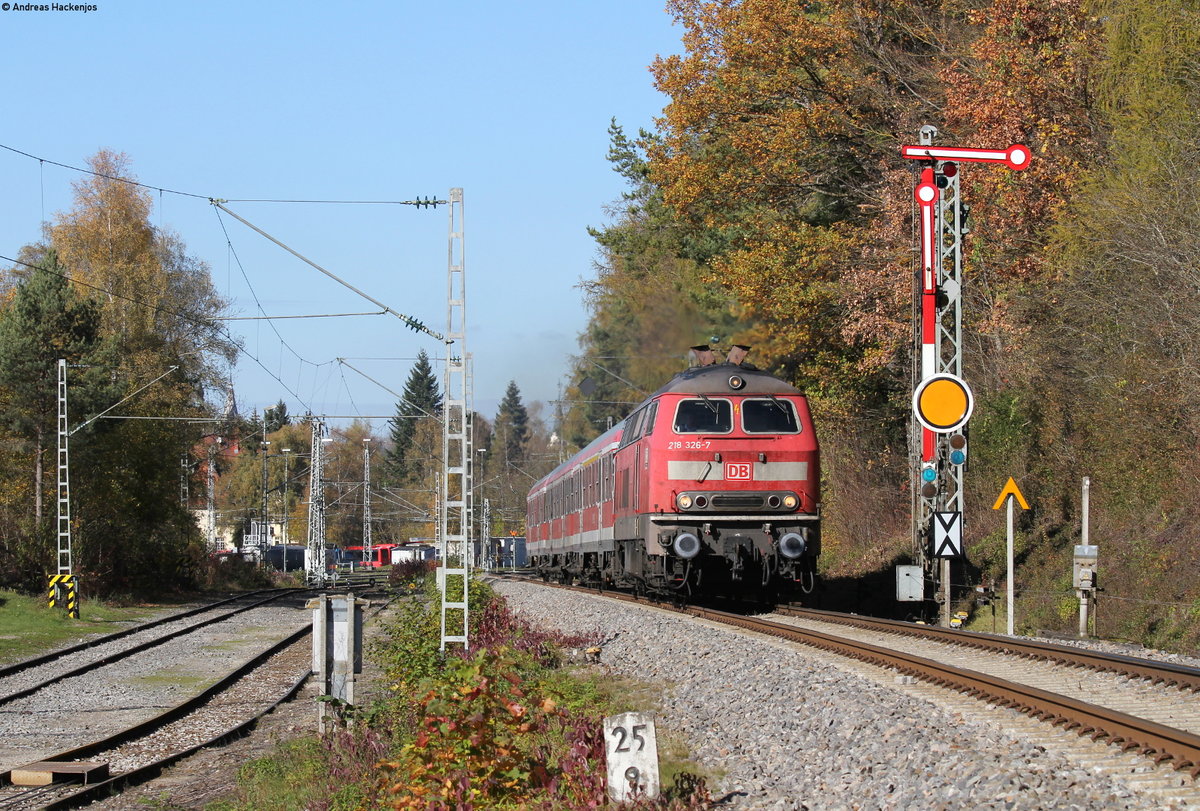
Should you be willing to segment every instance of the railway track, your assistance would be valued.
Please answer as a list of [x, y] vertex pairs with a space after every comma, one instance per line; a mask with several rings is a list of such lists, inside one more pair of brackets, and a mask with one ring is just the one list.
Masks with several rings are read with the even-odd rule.
[[[1076, 649], [1016, 641], [1007, 650], [1002, 639], [989, 640], [988, 651], [967, 657], [947, 650], [970, 646], [957, 639], [934, 639], [935, 635], [902, 635], [890, 628], [885, 639], [869, 640], [885, 632], [847, 633], [844, 625], [825, 622], [825, 627], [840, 629], [834, 633], [818, 630], [810, 619], [806, 626], [756, 617], [746, 617], [705, 609], [688, 609], [693, 615], [816, 647], [884, 667], [1001, 706], [1011, 708], [1043, 721], [1142, 755], [1197, 777], [1200, 771], [1200, 716], [1195, 709], [1200, 669], [1091, 652], [1086, 656]], [[1105, 674], [1105, 679], [1081, 678], [1082, 669]], [[1155, 717], [1169, 718], [1187, 728], [1160, 723]], [[1032, 651], [1036, 651], [1036, 666], [1031, 666]]]
[[[1010, 708], [1059, 729], [1109, 744], [1122, 753], [1136, 753], [1195, 778], [1200, 775], [1200, 704], [1200, 669], [1175, 664], [1066, 646], [804, 609], [783, 608], [773, 617], [750, 616], [708, 608], [655, 606], [659, 608], [825, 650], [969, 696], [995, 706]], [[638, 603], [629, 595], [608, 592], [603, 596]], [[545, 587], [570, 588], [551, 584]]]
[[99, 667], [117, 662], [213, 624], [225, 621], [240, 614], [297, 594], [298, 589], [277, 589], [244, 594], [140, 624], [112, 634], [91, 638], [80, 643], [0, 667], [0, 706], [35, 693], [65, 679], [86, 674]]
[[[308, 677], [311, 664], [310, 613], [302, 609], [305, 592], [293, 589], [244, 596], [176, 615], [3, 668], [0, 677], [0, 808], [68, 808], [148, 777], [191, 752], [248, 731], [265, 713], [296, 693]], [[12, 784], [14, 778], [24, 783], [50, 782], [45, 786]], [[82, 789], [65, 781], [85, 781]]]

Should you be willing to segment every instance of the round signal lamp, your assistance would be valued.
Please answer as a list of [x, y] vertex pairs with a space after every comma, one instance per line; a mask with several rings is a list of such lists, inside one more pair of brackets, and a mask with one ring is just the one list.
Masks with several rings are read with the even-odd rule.
[[920, 383], [913, 395], [913, 411], [919, 422], [926, 428], [936, 433], [948, 434], [954, 432], [967, 422], [973, 409], [973, 394], [965, 381], [953, 374], [937, 374], [929, 377]]
[[783, 506], [787, 509], [794, 509], [798, 506], [799, 500], [797, 496], [792, 494], [784, 495], [783, 502]]
[[692, 508], [693, 500], [691, 496], [686, 494], [681, 494], [677, 500], [678, 506], [682, 509], [686, 510]]

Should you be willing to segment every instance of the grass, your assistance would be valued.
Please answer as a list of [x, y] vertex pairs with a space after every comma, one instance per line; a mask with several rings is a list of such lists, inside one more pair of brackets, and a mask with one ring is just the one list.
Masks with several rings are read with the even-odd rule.
[[274, 755], [248, 762], [239, 769], [238, 779], [241, 790], [237, 799], [221, 801], [206, 806], [206, 811], [239, 811], [245, 809], [260, 811], [292, 811], [329, 801], [331, 811], [356, 808], [362, 796], [360, 788], [352, 784], [344, 786], [337, 796], [329, 798], [325, 790], [328, 778], [327, 756], [318, 738], [306, 737], [282, 743]]
[[174, 685], [183, 688], [194, 688], [196, 692], [211, 683], [213, 679], [208, 677], [169, 671], [162, 671], [135, 677], [135, 681], [148, 685]]
[[156, 606], [116, 607], [93, 601], [80, 602], [80, 619], [70, 619], [62, 608], [50, 609], [44, 596], [34, 597], [0, 589], [0, 662], [18, 661], [77, 641], [87, 636], [111, 633], [121, 629], [120, 623], [140, 621], [155, 610]]

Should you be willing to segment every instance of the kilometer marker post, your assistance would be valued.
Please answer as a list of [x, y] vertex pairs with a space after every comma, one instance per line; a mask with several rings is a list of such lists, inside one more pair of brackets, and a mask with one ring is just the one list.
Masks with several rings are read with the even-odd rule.
[[1010, 476], [993, 506], [993, 510], [999, 510], [1002, 503], [1007, 502], [1007, 543], [1006, 548], [1007, 570], [1007, 635], [1014, 635], [1014, 509], [1013, 504], [1014, 500], [1018, 502], [1022, 509], [1029, 509], [1028, 504], [1018, 487], [1014, 479]]

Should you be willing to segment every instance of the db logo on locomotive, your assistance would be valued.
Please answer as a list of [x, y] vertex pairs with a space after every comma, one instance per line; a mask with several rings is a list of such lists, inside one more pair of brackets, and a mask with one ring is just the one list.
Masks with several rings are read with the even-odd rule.
[[750, 481], [752, 478], [752, 463], [746, 462], [730, 462], [725, 464], [725, 479], [731, 481]]

